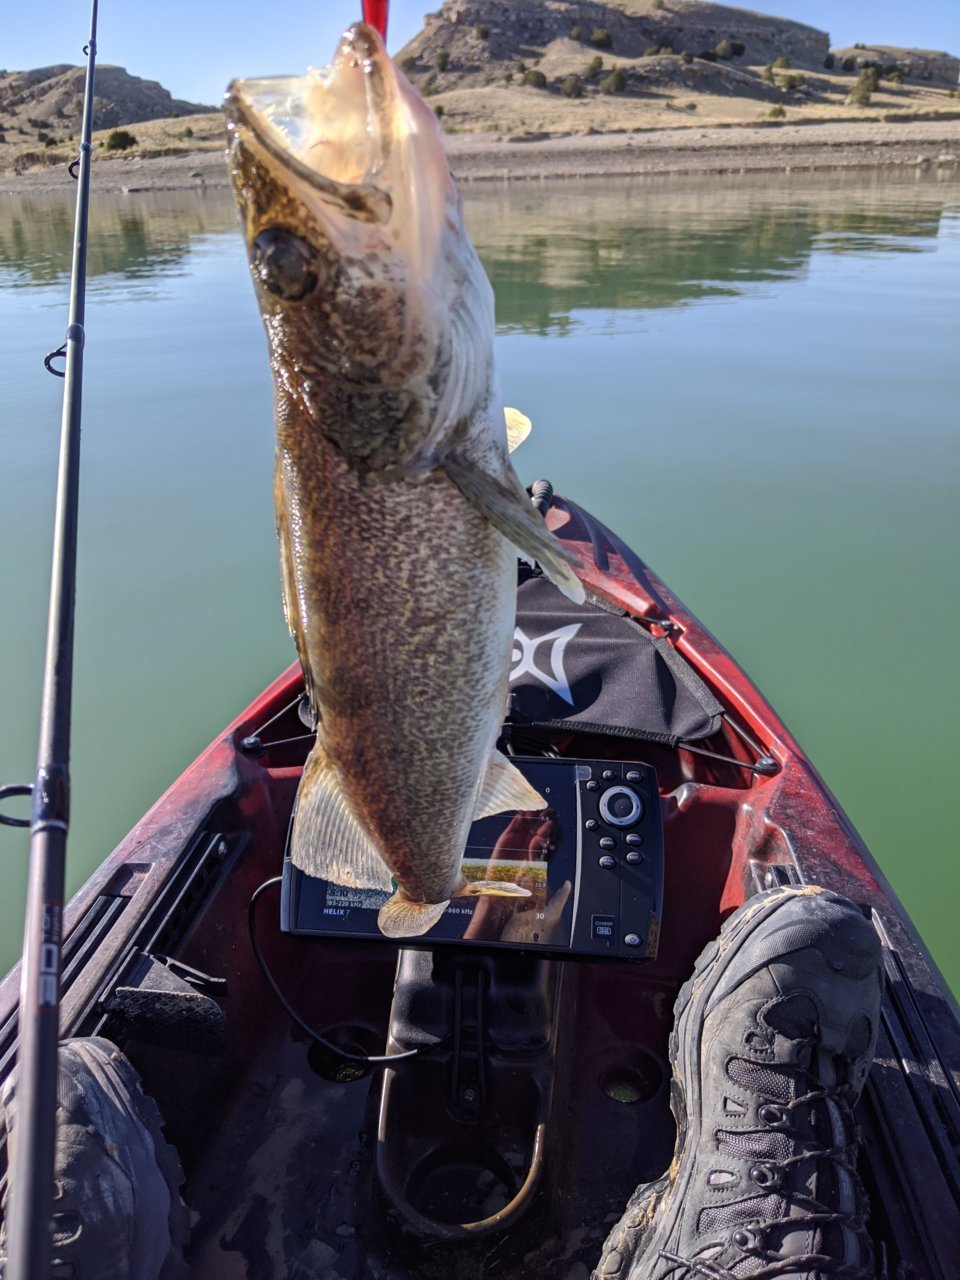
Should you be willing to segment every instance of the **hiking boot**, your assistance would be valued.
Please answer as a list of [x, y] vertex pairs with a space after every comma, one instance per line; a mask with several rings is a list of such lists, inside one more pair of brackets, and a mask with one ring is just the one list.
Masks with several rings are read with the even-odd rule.
[[872, 1061], [878, 1028], [883, 980], [880, 942], [870, 923], [851, 902], [813, 886], [759, 894], [734, 913], [698, 960], [693, 977], [680, 991], [670, 1049], [673, 1072], [671, 1103], [678, 1129], [674, 1160], [663, 1179], [638, 1188], [620, 1222], [609, 1236], [593, 1280], [734, 1280], [779, 1277], [789, 1280], [867, 1279], [874, 1276], [872, 1250], [865, 1228], [866, 1198], [856, 1171], [857, 1133], [853, 1112]]
[[[154, 1101], [143, 1094], [135, 1068], [114, 1044], [101, 1038], [67, 1040], [59, 1046], [54, 1201], [50, 1280], [171, 1280], [179, 1274], [190, 1218], [178, 1192], [184, 1177], [176, 1153], [162, 1138], [160, 1113]], [[8, 1138], [17, 1130], [16, 1069], [3, 1087], [2, 1106]], [[4, 1272], [5, 1232], [0, 1235], [0, 1280]], [[9, 1178], [16, 1178], [15, 1149]]]

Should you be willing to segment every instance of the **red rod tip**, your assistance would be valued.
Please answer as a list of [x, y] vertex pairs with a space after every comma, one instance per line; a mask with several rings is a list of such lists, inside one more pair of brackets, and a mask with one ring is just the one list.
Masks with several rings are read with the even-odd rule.
[[363, 20], [378, 30], [382, 38], [386, 40], [389, 0], [362, 0]]

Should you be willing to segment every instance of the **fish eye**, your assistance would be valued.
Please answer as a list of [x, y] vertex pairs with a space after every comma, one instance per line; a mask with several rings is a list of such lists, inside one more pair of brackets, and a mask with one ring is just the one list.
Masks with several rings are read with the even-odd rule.
[[255, 275], [269, 292], [286, 301], [301, 301], [316, 289], [318, 282], [316, 254], [309, 244], [294, 234], [278, 228], [269, 228], [260, 232], [252, 243], [252, 264]]

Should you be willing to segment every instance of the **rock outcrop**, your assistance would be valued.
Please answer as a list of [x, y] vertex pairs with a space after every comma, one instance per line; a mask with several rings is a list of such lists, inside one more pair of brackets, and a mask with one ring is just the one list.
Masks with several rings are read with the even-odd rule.
[[955, 86], [960, 78], [960, 59], [944, 52], [878, 45], [861, 45], [832, 51], [838, 64], [852, 64], [858, 71], [864, 66], [875, 66], [882, 70], [895, 68], [905, 77]]
[[[11, 138], [11, 130], [21, 134], [41, 132], [55, 133], [79, 131], [82, 116], [85, 68], [60, 64], [28, 71], [0, 73], [0, 128]], [[97, 69], [93, 124], [94, 129], [108, 128], [178, 115], [192, 115], [217, 109], [176, 99], [159, 83], [130, 75], [124, 68], [102, 64]]]
[[609, 3], [577, 2], [573, 0], [447, 0], [439, 10], [426, 16], [424, 28], [397, 56], [414, 74], [438, 70], [445, 76], [444, 88], [468, 82], [478, 85], [502, 79], [505, 67], [538, 59], [558, 40], [571, 42], [580, 60], [599, 51], [615, 59], [638, 59], [651, 49], [666, 49], [712, 60], [723, 57], [738, 66], [767, 64], [784, 57], [792, 67], [822, 68], [830, 47], [828, 34], [796, 22], [697, 0], [672, 0], [659, 6], [652, 0], [613, 0]]

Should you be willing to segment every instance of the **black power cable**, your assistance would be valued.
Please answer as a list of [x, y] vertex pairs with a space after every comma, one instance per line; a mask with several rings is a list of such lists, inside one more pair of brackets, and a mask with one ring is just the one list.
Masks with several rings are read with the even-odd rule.
[[357, 1054], [336, 1045], [323, 1037], [298, 1015], [286, 999], [269, 969], [256, 937], [255, 925], [257, 904], [265, 891], [282, 883], [282, 876], [277, 876], [266, 881], [255, 890], [248, 905], [247, 920], [251, 945], [259, 967], [269, 987], [285, 1012], [308, 1036], [330, 1054], [345, 1061], [372, 1067], [395, 1067], [400, 1063], [423, 1054], [425, 1050], [417, 1048], [394, 1054], [370, 1055]]

